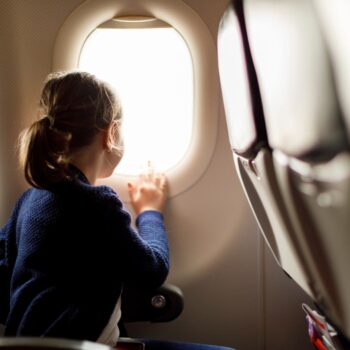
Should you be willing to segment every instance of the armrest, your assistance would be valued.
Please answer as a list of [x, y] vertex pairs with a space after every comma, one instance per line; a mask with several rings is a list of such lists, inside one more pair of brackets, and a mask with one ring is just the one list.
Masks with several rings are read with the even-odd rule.
[[155, 290], [143, 289], [127, 286], [124, 289], [122, 295], [122, 322], [141, 322], [145, 321], [152, 322], [165, 322], [172, 321], [180, 315], [184, 306], [182, 291], [176, 286], [169, 284], [165, 284]]

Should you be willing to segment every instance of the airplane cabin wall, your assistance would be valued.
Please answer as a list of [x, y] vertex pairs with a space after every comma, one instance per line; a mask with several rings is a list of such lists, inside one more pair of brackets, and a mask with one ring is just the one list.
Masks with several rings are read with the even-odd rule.
[[[295, 284], [277, 266], [260, 235], [236, 175], [229, 144], [224, 113], [221, 105], [218, 119], [219, 129], [215, 152], [207, 170], [195, 185], [169, 201], [165, 214], [170, 240], [172, 266], [168, 281], [179, 286], [183, 290], [185, 298], [185, 311], [176, 321], [162, 324], [134, 324], [128, 326], [129, 335], [166, 339], [212, 343], [230, 346], [243, 350], [260, 349], [278, 350], [311, 349], [307, 336], [307, 330], [300, 304], [308, 299]], [[42, 82], [51, 69], [53, 48], [56, 36], [63, 22], [83, 0], [0, 0], [0, 40], [1, 44], [0, 67], [0, 151], [1, 170], [0, 225], [4, 224], [12, 209], [17, 197], [26, 187], [17, 165], [15, 146], [18, 133], [34, 118]], [[216, 42], [218, 24], [229, 0], [185, 0], [187, 4], [201, 17], [212, 33], [212, 40]]]

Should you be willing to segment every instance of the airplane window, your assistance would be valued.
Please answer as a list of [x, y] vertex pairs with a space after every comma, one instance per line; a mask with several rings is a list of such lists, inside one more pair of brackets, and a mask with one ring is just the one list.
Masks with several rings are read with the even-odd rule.
[[153, 18], [122, 18], [107, 22], [94, 30], [86, 40], [81, 52], [79, 62], [79, 68], [92, 73], [113, 85], [121, 99], [123, 110], [123, 131], [125, 150], [123, 160], [116, 169], [116, 174], [127, 175], [137, 175], [146, 162], [151, 160], [157, 171], [165, 171], [175, 166], [183, 158], [190, 146], [193, 124], [193, 72], [191, 55], [183, 38], [175, 29], [163, 22]]

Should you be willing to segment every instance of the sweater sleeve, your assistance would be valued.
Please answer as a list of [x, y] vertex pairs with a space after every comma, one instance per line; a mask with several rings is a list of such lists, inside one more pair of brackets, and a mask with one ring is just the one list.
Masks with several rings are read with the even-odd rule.
[[0, 230], [0, 298], [0, 324], [5, 324], [9, 309], [9, 302], [10, 282], [15, 256], [15, 227], [18, 211], [24, 198], [29, 194], [29, 191], [25, 191], [22, 195], [17, 201], [11, 216], [7, 222]]
[[109, 213], [108, 224], [112, 234], [117, 236], [117, 249], [116, 256], [120, 269], [120, 273], [124, 282], [134, 285], [140, 285], [154, 287], [161, 285], [165, 280], [169, 271], [169, 257], [168, 240], [162, 214], [156, 211], [146, 211], [140, 214], [137, 218], [136, 223], [138, 231], [134, 230], [131, 225], [131, 219], [130, 215], [123, 207], [121, 202], [113, 191]]
[[10, 276], [9, 275], [9, 269], [6, 257], [5, 246], [7, 233], [9, 229], [10, 223], [9, 221], [0, 231], [0, 287], [1, 285], [0, 292], [0, 324], [5, 324], [9, 307], [8, 303], [9, 283]]

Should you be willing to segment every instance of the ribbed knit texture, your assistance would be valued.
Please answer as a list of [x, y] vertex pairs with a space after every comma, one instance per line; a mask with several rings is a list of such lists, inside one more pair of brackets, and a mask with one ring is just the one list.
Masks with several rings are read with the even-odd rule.
[[[6, 335], [62, 337], [66, 338], [96, 340], [107, 323], [119, 297], [123, 283], [153, 287], [160, 285], [165, 281], [169, 267], [168, 243], [161, 212], [147, 211], [137, 217], [138, 232], [132, 229], [130, 216], [124, 209], [116, 194], [109, 186], [90, 186], [82, 173], [77, 180], [57, 185], [51, 191], [35, 189], [30, 189], [23, 194], [18, 201], [10, 219], [0, 232], [0, 280], [0, 321], [6, 322]], [[9, 310], [5, 307], [9, 296]]]

